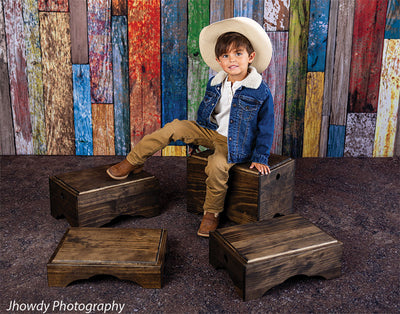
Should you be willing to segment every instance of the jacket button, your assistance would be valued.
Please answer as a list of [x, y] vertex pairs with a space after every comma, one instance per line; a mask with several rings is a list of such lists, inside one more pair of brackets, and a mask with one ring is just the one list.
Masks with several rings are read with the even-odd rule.
[[233, 104], [233, 107], [236, 107], [236, 104]]
[[230, 123], [233, 123], [233, 120], [230, 120]]
[[232, 137], [229, 137], [229, 141], [233, 140], [232, 139]]

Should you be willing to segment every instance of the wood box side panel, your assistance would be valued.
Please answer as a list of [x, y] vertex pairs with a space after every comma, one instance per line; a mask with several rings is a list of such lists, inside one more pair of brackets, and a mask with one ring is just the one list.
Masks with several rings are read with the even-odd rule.
[[56, 177], [50, 177], [49, 180], [50, 200], [51, 214], [54, 218], [58, 218], [65, 217], [71, 226], [79, 226], [78, 212], [77, 214], [78, 201], [77, 194]]
[[205, 181], [207, 177], [205, 173], [205, 169], [207, 162], [207, 158], [202, 158], [193, 156], [187, 159], [187, 211], [194, 213], [203, 213], [203, 206], [205, 199], [206, 192], [206, 188]]

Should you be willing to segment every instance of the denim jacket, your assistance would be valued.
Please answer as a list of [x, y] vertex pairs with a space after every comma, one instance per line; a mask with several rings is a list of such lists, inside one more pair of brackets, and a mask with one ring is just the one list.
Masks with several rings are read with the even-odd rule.
[[[230, 121], [227, 140], [228, 144], [228, 163], [240, 163], [250, 161], [260, 163], [267, 165], [273, 138], [274, 124], [274, 111], [272, 95], [269, 88], [255, 68], [250, 67], [251, 71], [246, 78], [242, 86], [237, 89], [232, 99], [230, 114]], [[205, 95], [199, 107], [196, 122], [201, 126], [215, 131], [218, 127], [211, 117], [217, 103], [221, 96], [221, 86], [228, 73], [222, 71], [208, 81]]]

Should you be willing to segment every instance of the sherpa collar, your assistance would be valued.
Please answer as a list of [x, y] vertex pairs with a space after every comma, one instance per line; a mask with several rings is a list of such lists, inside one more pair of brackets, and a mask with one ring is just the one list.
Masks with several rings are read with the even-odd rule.
[[[262, 77], [253, 66], [249, 66], [250, 72], [247, 76], [242, 82], [242, 86], [253, 89], [257, 89], [260, 85], [262, 82]], [[211, 86], [219, 85], [220, 84], [224, 81], [228, 74], [224, 71], [219, 71], [212, 80], [211, 82]]]

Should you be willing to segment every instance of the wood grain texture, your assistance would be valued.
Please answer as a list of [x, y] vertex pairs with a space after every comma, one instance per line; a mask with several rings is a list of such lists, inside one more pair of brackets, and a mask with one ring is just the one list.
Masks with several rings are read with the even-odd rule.
[[112, 15], [117, 16], [127, 16], [128, 12], [128, 5], [127, 0], [112, 0]]
[[376, 120], [377, 114], [373, 113], [349, 113], [347, 116], [346, 132], [345, 141], [344, 153], [344, 157], [372, 157], [374, 144], [374, 140], [376, 124]]
[[71, 40], [71, 44], [72, 64], [89, 64], [88, 32], [87, 9], [86, 0], [70, 0], [70, 22]]
[[307, 52], [308, 31], [309, 23], [309, 0], [305, 1], [301, 0], [292, 0], [290, 7], [290, 24], [288, 50], [288, 65], [286, 91], [285, 120], [284, 127], [283, 154], [296, 158], [302, 156], [304, 124], [304, 113], [306, 86]]
[[130, 150], [130, 128], [129, 93], [129, 72], [128, 49], [128, 32], [127, 17], [123, 16], [113, 16], [112, 21], [113, 68], [114, 103], [115, 138], [115, 153], [118, 155], [127, 155]]
[[114, 109], [112, 104], [92, 104], [92, 114], [93, 136], [93, 155], [115, 155], [114, 132]]
[[91, 100], [90, 91], [90, 72], [89, 65], [83, 65], [76, 64], [72, 65], [73, 77], [73, 95], [74, 117], [75, 143], [76, 155], [93, 155], [93, 145], [92, 122]]
[[234, 4], [235, 0], [223, 0], [224, 4], [224, 19], [226, 19], [234, 17]]
[[234, 16], [242, 16], [250, 18], [256, 21], [261, 25], [263, 25], [264, 19], [264, 1], [260, 0], [235, 0], [234, 3]]
[[344, 152], [345, 136], [346, 126], [338, 125], [334, 125], [330, 124], [329, 129], [328, 142], [327, 153], [327, 157], [343, 157]]
[[[210, 24], [224, 19], [224, 2], [226, 1], [216, 0], [209, 0], [210, 10], [209, 8], [210, 20]], [[232, 15], [233, 17], [233, 13], [232, 11]]]
[[378, 106], [374, 149], [373, 156], [376, 157], [392, 157], [394, 153], [396, 130], [398, 123], [398, 116], [400, 93], [400, 39], [384, 39], [384, 46], [382, 68], [380, 82]]
[[398, 0], [389, 0], [388, 5], [386, 17], [385, 36], [384, 35], [385, 39], [400, 39], [400, 1]]
[[41, 56], [38, 9], [36, 0], [24, 0], [23, 5], [23, 12], [25, 39], [26, 57], [26, 70], [28, 82], [28, 86], [29, 104], [32, 128], [33, 148], [33, 153], [37, 155], [46, 154], [47, 150], [46, 138], [45, 109], [43, 98], [42, 60]]
[[326, 49], [327, 45], [328, 25], [330, 2], [332, 0], [311, 0], [310, 5], [309, 39], [308, 42], [308, 72], [323, 72], [325, 69]]
[[264, 15], [264, 29], [267, 31], [285, 31], [289, 30], [289, 16], [290, 0], [265, 0]]
[[39, 11], [54, 12], [68, 12], [69, 7], [68, 4], [68, 0], [38, 0], [38, 7]]
[[129, 52], [130, 109], [131, 145], [135, 145], [145, 134], [151, 133], [160, 128], [161, 122], [161, 99], [160, 38], [161, 31], [160, 18], [160, 0], [154, 0], [148, 1], [140, 0], [128, 0], [128, 30]]
[[187, 147], [185, 146], [169, 145], [162, 150], [162, 156], [177, 156], [186, 157], [187, 155]]
[[12, 0], [3, 1], [4, 9], [5, 28], [7, 44], [8, 66], [11, 102], [13, 117], [14, 134], [16, 151], [17, 154], [33, 154], [33, 145], [31, 119], [30, 115], [28, 93], [28, 82], [26, 72], [26, 58], [25, 49], [24, 26], [22, 8], [22, 0], [16, 1]]
[[356, 0], [354, 19], [353, 41], [351, 59], [351, 65], [349, 91], [349, 112], [356, 112], [373, 113], [377, 111], [379, 88], [379, 83], [382, 60], [382, 55], [387, 7], [388, 0], [372, 0], [367, 2], [363, 0]]
[[303, 153], [303, 157], [319, 157], [319, 139], [321, 126], [322, 114], [323, 95], [324, 81], [324, 72], [309, 72], [307, 75], [307, 84], [306, 99], [304, 123], [304, 132]]
[[[72, 72], [71, 55], [71, 49], [69, 19], [69, 13], [39, 12], [40, 28], [40, 40], [42, 52], [44, 99], [46, 118], [46, 123], [47, 153], [51, 155], [75, 155], [75, 149], [74, 119], [73, 110]], [[63, 72], [58, 70], [63, 68]]]
[[398, 113], [397, 126], [396, 135], [394, 151], [394, 156], [400, 156], [400, 118], [399, 120], [400, 112], [400, 100], [399, 98]]
[[8, 64], [7, 55], [5, 25], [4, 21], [3, 8], [3, 2], [0, 1], [0, 155], [15, 155], [15, 145], [14, 134], [13, 121], [10, 98], [10, 90], [8, 70]]
[[283, 130], [284, 118], [285, 96], [286, 77], [287, 65], [288, 32], [267, 32], [273, 47], [273, 55], [270, 63], [267, 69], [262, 73], [263, 79], [269, 86], [274, 102], [274, 135], [271, 149], [271, 153], [276, 154], [282, 154]]

